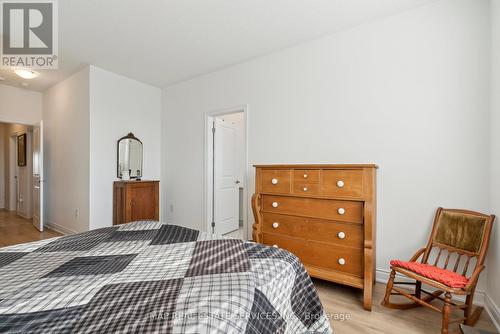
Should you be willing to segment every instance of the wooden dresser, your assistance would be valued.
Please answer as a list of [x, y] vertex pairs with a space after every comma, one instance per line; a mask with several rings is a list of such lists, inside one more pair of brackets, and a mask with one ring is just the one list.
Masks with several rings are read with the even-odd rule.
[[376, 165], [256, 165], [256, 191], [252, 200], [255, 223], [253, 227], [253, 240], [258, 242], [288, 250], [300, 258], [311, 276], [359, 288], [364, 290], [364, 309], [371, 310], [372, 303], [372, 290], [374, 281], [375, 259], [376, 193]]
[[139, 181], [132, 180], [128, 181], [114, 181], [113, 198], [113, 225], [127, 223], [138, 220], [159, 220], [159, 181]]

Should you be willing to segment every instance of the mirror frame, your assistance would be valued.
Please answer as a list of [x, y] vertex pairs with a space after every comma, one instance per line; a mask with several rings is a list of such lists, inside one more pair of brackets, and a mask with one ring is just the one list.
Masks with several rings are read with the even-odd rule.
[[120, 180], [122, 178], [120, 174], [119, 163], [119, 146], [121, 141], [127, 139], [132, 139], [138, 141], [141, 145], [142, 149], [141, 150], [141, 175], [140, 177], [134, 176], [129, 178], [133, 179], [142, 178], [143, 170], [142, 171], [143, 165], [143, 154], [144, 156], [143, 149], [143, 144], [141, 140], [134, 136], [135, 135], [131, 132], [125, 136], [121, 138], [117, 141], [117, 158], [116, 162], [117, 168], [117, 176]]

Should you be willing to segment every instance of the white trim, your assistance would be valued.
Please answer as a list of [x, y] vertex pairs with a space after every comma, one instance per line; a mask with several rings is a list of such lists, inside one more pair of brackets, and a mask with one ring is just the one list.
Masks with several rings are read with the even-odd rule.
[[484, 302], [485, 309], [496, 328], [496, 330], [500, 332], [500, 309], [493, 300], [487, 293], [485, 296], [485, 304]]
[[[386, 284], [389, 280], [390, 270], [386, 269], [378, 268], [376, 271], [376, 281], [380, 283]], [[485, 306], [485, 291], [476, 290], [474, 298], [474, 305]], [[411, 282], [414, 280], [398, 275], [397, 278], [400, 281], [404, 281]], [[465, 296], [454, 296], [457, 301], [465, 302]], [[430, 287], [425, 290], [432, 292], [437, 289]]]
[[21, 212], [16, 212], [16, 215], [27, 220], [30, 220], [34, 217], [30, 217]]
[[67, 228], [63, 226], [50, 222], [46, 221], [44, 225], [47, 228], [63, 234], [64, 235], [75, 234], [80, 233], [73, 230]]
[[17, 124], [22, 125], [28, 126], [32, 126], [37, 122], [32, 123], [24, 121], [13, 120], [11, 119], [1, 118], [0, 116], [0, 122], [5, 123]]
[[203, 219], [202, 230], [210, 233], [210, 222], [208, 218], [211, 212], [210, 197], [208, 194], [211, 189], [211, 177], [209, 165], [211, 160], [209, 156], [209, 150], [208, 146], [211, 141], [211, 126], [209, 122], [214, 117], [240, 112], [243, 112], [245, 125], [244, 143], [245, 157], [244, 165], [245, 164], [243, 179], [244, 188], [243, 195], [243, 239], [248, 240], [248, 227], [249, 221], [248, 216], [249, 212], [248, 207], [249, 198], [248, 175], [248, 132], [249, 127], [248, 122], [249, 118], [248, 116], [249, 108], [247, 104], [243, 104], [232, 107], [205, 112], [204, 117], [204, 161], [204, 170], [203, 177], [204, 181], [203, 206]]

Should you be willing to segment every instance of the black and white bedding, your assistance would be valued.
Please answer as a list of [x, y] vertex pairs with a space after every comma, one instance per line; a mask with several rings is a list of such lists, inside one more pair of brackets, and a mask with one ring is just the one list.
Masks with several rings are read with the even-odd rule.
[[311, 280], [300, 261], [287, 251], [240, 240], [226, 239], [194, 230], [153, 221], [142, 221], [0, 249], [0, 332], [27, 333], [307, 333], [331, 333], [331, 329]]

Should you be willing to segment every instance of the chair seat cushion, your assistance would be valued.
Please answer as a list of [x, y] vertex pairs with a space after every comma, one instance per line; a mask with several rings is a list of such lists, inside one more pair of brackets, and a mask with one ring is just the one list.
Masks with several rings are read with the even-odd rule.
[[389, 263], [393, 266], [398, 267], [409, 270], [415, 273], [438, 282], [450, 287], [455, 288], [462, 288], [466, 286], [468, 279], [464, 276], [448, 270], [436, 267], [436, 266], [414, 262], [408, 262], [397, 260], [393, 260]]

